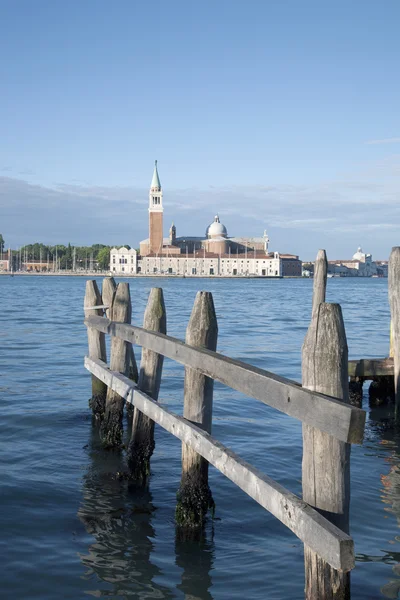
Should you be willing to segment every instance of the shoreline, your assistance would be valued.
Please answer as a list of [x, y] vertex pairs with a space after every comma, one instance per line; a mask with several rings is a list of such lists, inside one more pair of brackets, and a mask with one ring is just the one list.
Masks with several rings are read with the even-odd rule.
[[40, 276], [49, 277], [59, 276], [66, 277], [102, 277], [131, 278], [164, 278], [187, 279], [242, 279], [258, 279], [262, 280], [266, 279], [270, 280], [289, 279], [309, 279], [302, 276], [278, 276], [234, 275], [188, 275], [166, 274], [115, 274], [111, 275], [109, 271], [103, 272], [79, 272], [48, 272], [39, 273], [17, 272], [12, 273], [8, 272], [0, 272], [0, 276], [17, 277], [21, 276], [24, 277], [36, 277]]

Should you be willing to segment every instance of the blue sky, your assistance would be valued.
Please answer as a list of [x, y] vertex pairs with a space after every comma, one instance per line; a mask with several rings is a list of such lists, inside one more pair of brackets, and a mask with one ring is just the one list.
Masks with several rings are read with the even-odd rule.
[[165, 203], [165, 234], [173, 219], [179, 234], [201, 235], [217, 211], [231, 235], [257, 235], [267, 228], [273, 249], [296, 253], [308, 260], [323, 246], [331, 258], [349, 257], [359, 244], [377, 258], [387, 258], [392, 245], [400, 244], [400, 81], [398, 75], [400, 5], [398, 0], [330, 2], [289, 0], [140, 1], [134, 0], [0, 0], [0, 232], [13, 247], [38, 240], [47, 243], [129, 243], [134, 246], [147, 235], [147, 195], [154, 159], [158, 158]]

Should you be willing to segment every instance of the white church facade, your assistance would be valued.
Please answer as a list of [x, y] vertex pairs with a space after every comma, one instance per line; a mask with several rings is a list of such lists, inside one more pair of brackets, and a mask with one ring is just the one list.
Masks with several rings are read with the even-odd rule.
[[298, 256], [269, 251], [269, 239], [265, 230], [262, 237], [229, 237], [227, 229], [217, 214], [206, 230], [205, 236], [188, 236], [176, 237], [176, 226], [172, 223], [168, 238], [163, 238], [163, 194], [156, 161], [149, 194], [149, 237], [141, 241], [139, 254], [134, 250], [112, 248], [110, 254], [110, 274], [115, 275], [145, 275], [198, 276], [241, 277], [245, 276], [268, 277], [301, 276], [302, 266]]

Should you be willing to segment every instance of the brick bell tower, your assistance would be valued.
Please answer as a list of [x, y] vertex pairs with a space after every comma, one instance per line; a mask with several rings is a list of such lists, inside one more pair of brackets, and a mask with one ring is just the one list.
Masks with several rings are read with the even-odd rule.
[[157, 161], [156, 159], [149, 195], [149, 253], [161, 254], [163, 246], [163, 194], [157, 168]]

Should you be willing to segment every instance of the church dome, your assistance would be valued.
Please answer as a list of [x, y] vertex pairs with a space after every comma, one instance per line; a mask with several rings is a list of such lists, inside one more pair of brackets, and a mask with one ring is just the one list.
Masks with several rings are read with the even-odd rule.
[[358, 247], [357, 251], [353, 256], [353, 260], [364, 260], [365, 258], [365, 253], [362, 252], [362, 248], [360, 247]]
[[212, 224], [210, 224], [206, 231], [206, 238], [223, 237], [227, 237], [227, 230], [225, 226], [221, 223], [218, 215], [216, 215]]

